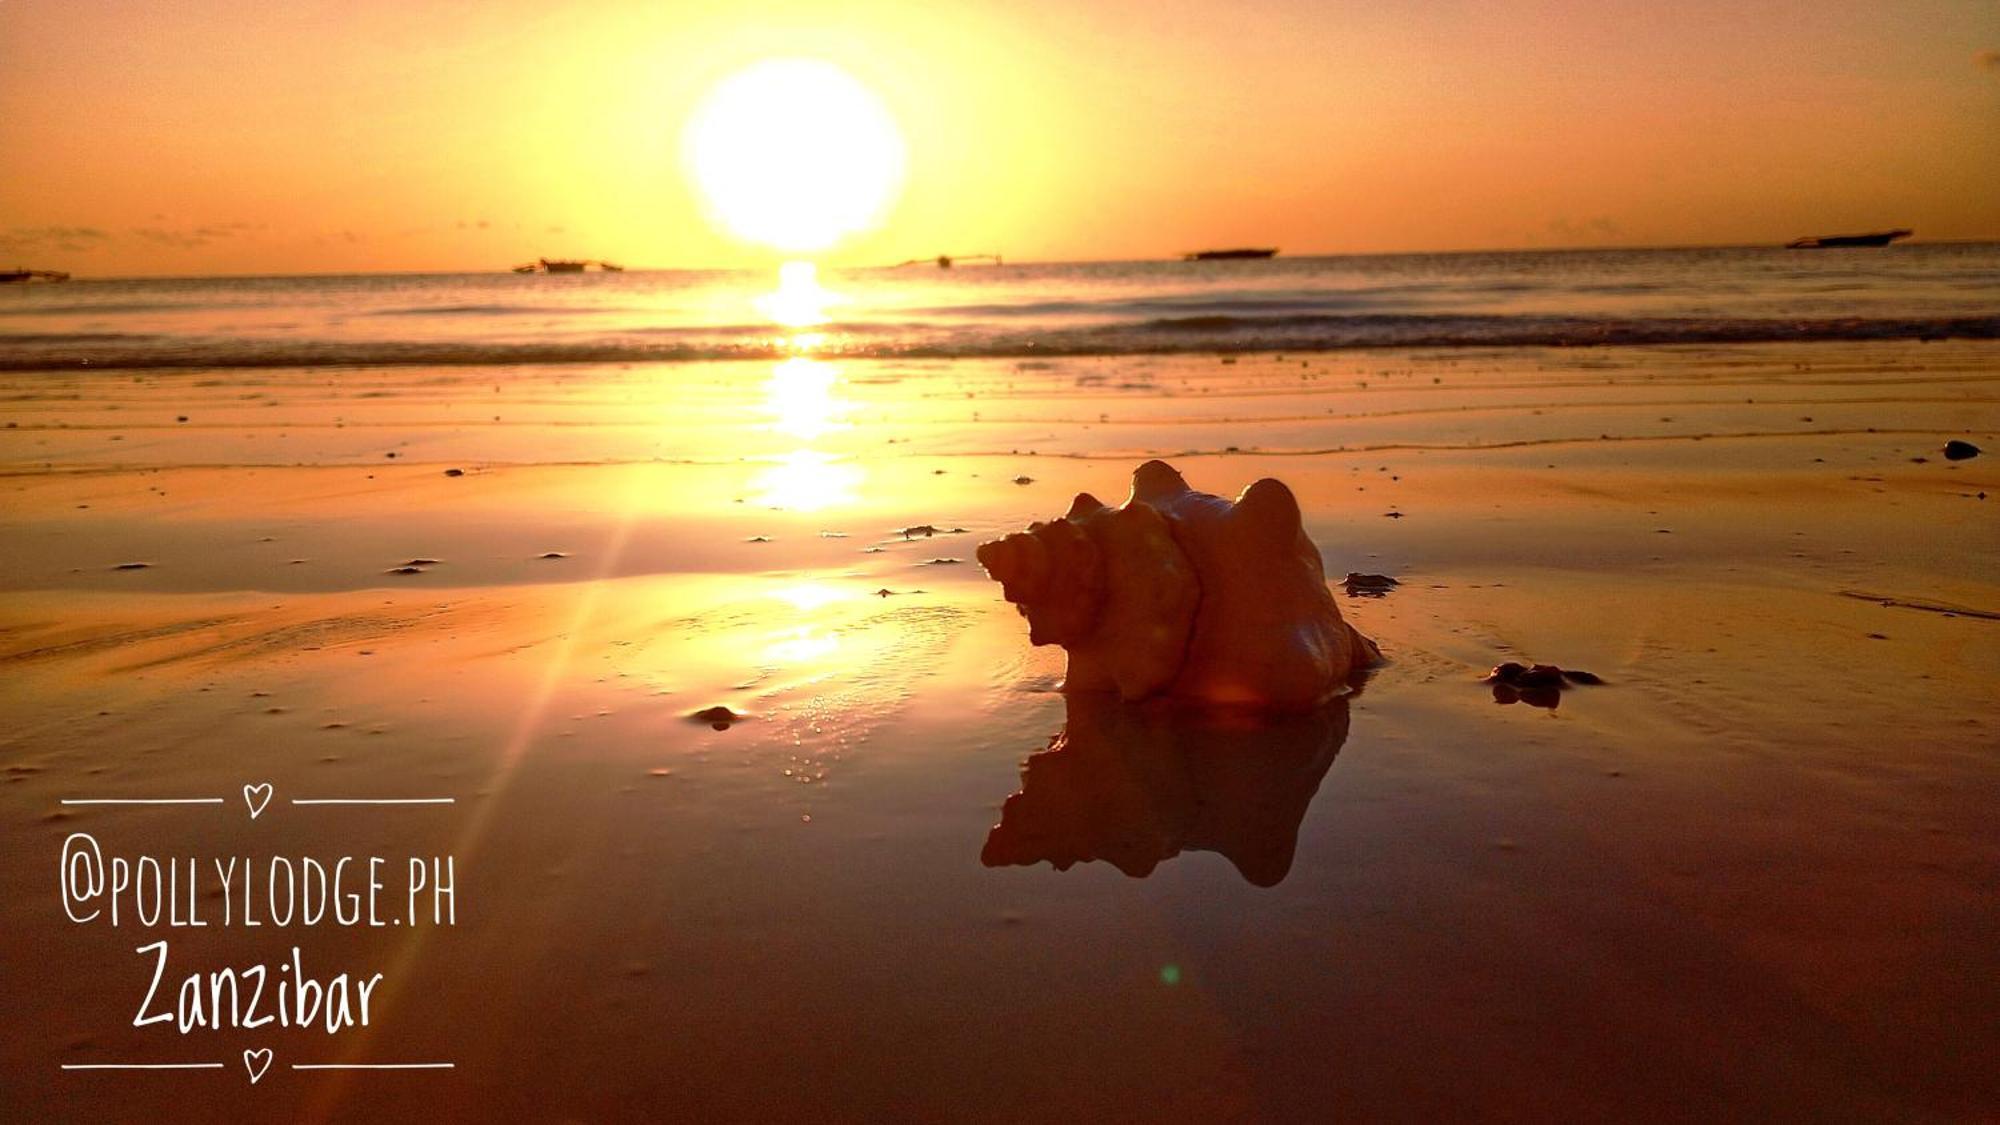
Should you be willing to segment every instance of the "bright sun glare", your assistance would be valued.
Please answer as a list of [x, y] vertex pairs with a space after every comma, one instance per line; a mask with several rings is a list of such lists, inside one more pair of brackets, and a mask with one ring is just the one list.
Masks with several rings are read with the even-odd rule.
[[684, 150], [689, 170], [715, 220], [734, 236], [790, 252], [823, 251], [843, 237], [874, 226], [900, 190], [905, 169], [905, 147], [897, 126], [880, 100], [856, 79], [830, 63], [805, 59], [775, 59], [756, 63], [717, 84], [694, 111], [686, 131]]

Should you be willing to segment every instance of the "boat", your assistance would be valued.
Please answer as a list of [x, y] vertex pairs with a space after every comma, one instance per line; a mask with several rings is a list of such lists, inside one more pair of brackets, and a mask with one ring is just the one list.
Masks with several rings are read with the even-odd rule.
[[546, 273], [554, 274], [581, 273], [592, 267], [604, 272], [623, 272], [623, 267], [614, 263], [598, 260], [580, 260], [539, 258], [535, 261], [512, 267], [512, 272], [523, 274]]
[[1787, 249], [1814, 249], [1870, 247], [1884, 247], [1897, 240], [1907, 238], [1913, 234], [1912, 230], [1899, 228], [1894, 230], [1861, 234], [1804, 237], [1796, 239], [1786, 244]]
[[1270, 259], [1278, 253], [1277, 248], [1230, 248], [1228, 249], [1212, 249], [1183, 253], [1183, 259], [1187, 261], [1247, 260]]
[[0, 283], [23, 283], [33, 281], [42, 281], [57, 282], [69, 280], [70, 274], [63, 271], [18, 268], [11, 270], [0, 270]]
[[954, 256], [947, 254], [942, 254], [933, 259], [913, 259], [898, 263], [895, 269], [922, 264], [934, 264], [941, 269], [951, 269], [958, 264], [974, 261], [988, 261], [995, 265], [1004, 265], [1002, 256], [996, 252]]

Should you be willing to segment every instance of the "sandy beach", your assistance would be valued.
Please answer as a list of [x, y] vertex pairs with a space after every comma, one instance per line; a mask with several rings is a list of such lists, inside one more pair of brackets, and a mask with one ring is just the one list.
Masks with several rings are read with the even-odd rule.
[[[48, 878], [71, 832], [159, 855], [453, 855], [455, 926], [175, 931], [169, 976], [287, 958], [383, 974], [367, 1029], [263, 1033], [281, 1062], [450, 1059], [455, 1075], [275, 1071], [311, 1120], [359, 1120], [419, 1098], [437, 1120], [1052, 1120], [1381, 1118], [1972, 1120], [1996, 1106], [2000, 723], [2000, 344], [1880, 343], [968, 360], [0, 375], [0, 655], [7, 838], [1, 945], [17, 1027], [0, 1051], [19, 1120], [197, 1120], [254, 1109], [265, 1089], [166, 1072], [91, 1083], [52, 1063], [235, 1057], [244, 1033], [131, 1028], [156, 936], [68, 922]], [[1061, 652], [1028, 646], [1025, 627], [972, 560], [977, 543], [1061, 513], [1078, 490], [1121, 499], [1135, 465], [1153, 456], [1225, 496], [1270, 475], [1295, 489], [1329, 574], [1386, 573], [1400, 585], [1338, 604], [1388, 657], [1355, 694], [1308, 721], [1165, 726], [1060, 695]], [[1481, 676], [1504, 660], [1547, 661], [1602, 676], [1549, 708], [1499, 704]], [[65, 798], [225, 795], [216, 808], [63, 806]], [[320, 808], [289, 799], [429, 796], [452, 806]], [[268, 781], [279, 803], [253, 823], [236, 792]], [[718, 704], [747, 717], [723, 730], [690, 715]], [[1947, 462], [1950, 437], [1990, 452]]]

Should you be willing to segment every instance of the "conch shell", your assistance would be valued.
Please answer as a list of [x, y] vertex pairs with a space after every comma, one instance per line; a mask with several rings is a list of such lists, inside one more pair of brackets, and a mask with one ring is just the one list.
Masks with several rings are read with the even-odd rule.
[[1080, 493], [1065, 516], [979, 546], [977, 559], [1029, 623], [1031, 644], [1060, 644], [1070, 655], [1065, 691], [1115, 691], [1128, 702], [1164, 695], [1206, 703], [1282, 710], [1311, 708], [1343, 692], [1354, 672], [1379, 659], [1377, 647], [1344, 622], [1325, 581], [1321, 556], [1302, 526], [1300, 510], [1291, 490], [1275, 479], [1258, 480], [1233, 502], [1192, 490], [1173, 467], [1154, 459], [1135, 470], [1131, 497], [1118, 509]]

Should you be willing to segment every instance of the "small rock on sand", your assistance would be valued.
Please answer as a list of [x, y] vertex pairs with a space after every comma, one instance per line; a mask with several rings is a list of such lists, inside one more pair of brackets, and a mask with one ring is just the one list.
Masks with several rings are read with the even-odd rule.
[[153, 564], [146, 562], [127, 562], [114, 565], [111, 569], [118, 571], [126, 571], [146, 569], [150, 568]]
[[538, 557], [545, 560], [550, 560], [563, 559], [569, 557], [566, 553], [558, 551], [548, 551]]
[[1392, 577], [1379, 574], [1364, 574], [1350, 571], [1343, 583], [1348, 594], [1355, 596], [1383, 596], [1401, 583]]
[[1953, 461], [1965, 460], [1978, 456], [1982, 451], [1979, 447], [1968, 441], [1955, 439], [1947, 442], [1943, 449], [1943, 453], [1946, 459]]
[[688, 716], [691, 721], [708, 723], [715, 731], [727, 730], [732, 724], [746, 720], [748, 716], [734, 711], [725, 705], [715, 705], [695, 711]]
[[1494, 667], [1483, 681], [1491, 685], [1495, 702], [1503, 704], [1523, 703], [1552, 710], [1558, 706], [1561, 693], [1569, 684], [1600, 685], [1605, 681], [1593, 673], [1545, 664], [1526, 665], [1509, 661]]
[[1023, 486], [1034, 483], [1033, 478], [1024, 475], [1013, 478], [1012, 483]]
[[458, 468], [451, 468], [443, 471], [445, 476], [454, 478], [465, 476], [465, 470]]

